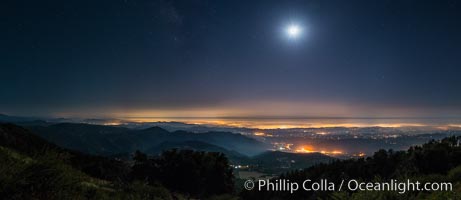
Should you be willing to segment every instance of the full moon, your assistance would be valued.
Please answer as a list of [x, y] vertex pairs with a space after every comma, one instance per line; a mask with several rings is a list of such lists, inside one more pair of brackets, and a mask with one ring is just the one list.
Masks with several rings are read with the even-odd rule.
[[296, 38], [300, 37], [301, 33], [302, 33], [302, 29], [301, 26], [300, 26], [296, 24], [292, 24], [288, 26], [287, 26], [285, 30], [286, 33], [289, 38], [296, 39]]

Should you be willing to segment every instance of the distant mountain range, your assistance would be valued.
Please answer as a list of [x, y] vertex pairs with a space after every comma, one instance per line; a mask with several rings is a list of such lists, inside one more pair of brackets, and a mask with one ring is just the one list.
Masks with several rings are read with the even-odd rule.
[[3, 114], [0, 113], [0, 122], [7, 122], [11, 123], [16, 122], [33, 121], [38, 120], [37, 118], [29, 117], [25, 117], [11, 116]]
[[267, 151], [270, 147], [269, 145], [252, 138], [239, 134], [228, 132], [213, 132], [197, 133], [185, 131], [177, 131], [171, 132], [159, 127], [153, 127], [141, 130], [110, 126], [85, 124], [79, 123], [65, 123], [51, 124], [43, 122], [28, 123], [21, 122], [20, 124], [33, 133], [48, 141], [61, 147], [86, 153], [96, 155], [116, 157], [130, 157], [130, 154], [137, 150], [152, 155], [157, 155], [166, 150], [175, 149], [188, 149], [197, 151], [216, 152], [224, 153], [233, 164], [251, 164], [266, 172], [273, 173], [306, 167], [322, 162], [327, 162], [334, 159], [326, 155], [314, 153], [310, 154], [300, 154], [272, 151]]
[[183, 131], [179, 131], [169, 132], [159, 127], [153, 127], [141, 130], [137, 130], [120, 127], [84, 124], [63, 123], [46, 126], [28, 126], [28, 129], [51, 142], [67, 148], [98, 155], [110, 155], [128, 153], [138, 150], [149, 153], [157, 153], [161, 150], [165, 150], [165, 146], [185, 146], [180, 144], [186, 142], [185, 144], [193, 149], [208, 151], [215, 150], [231, 152], [236, 155], [239, 154], [249, 156], [258, 155], [270, 147], [266, 144], [240, 134], [225, 132], [217, 132], [195, 133]]
[[[46, 120], [30, 117], [19, 117], [3, 115], [0, 114], [0, 122], [7, 122], [16, 124], [26, 128], [31, 132], [52, 143], [61, 147], [94, 155], [124, 158], [129, 158], [134, 151], [139, 150], [150, 155], [157, 155], [166, 150], [175, 149], [188, 149], [197, 151], [216, 152], [224, 153], [233, 164], [251, 164], [266, 172], [273, 173], [307, 167], [322, 162], [328, 162], [334, 159], [320, 153], [298, 154], [275, 151], [268, 151], [270, 145], [257, 140], [237, 133], [218, 131], [211, 131], [199, 133], [194, 132], [198, 130], [212, 130], [202, 128], [191, 131], [181, 131], [183, 130], [170, 131], [156, 126], [142, 129], [138, 126], [135, 128], [130, 128], [119, 126], [112, 126], [98, 125], [83, 123], [59, 123], [65, 119]], [[178, 125], [185, 125], [187, 130], [192, 130], [189, 126], [182, 123]], [[165, 124], [170, 126], [171, 122]], [[175, 127], [179, 127], [176, 123]]]

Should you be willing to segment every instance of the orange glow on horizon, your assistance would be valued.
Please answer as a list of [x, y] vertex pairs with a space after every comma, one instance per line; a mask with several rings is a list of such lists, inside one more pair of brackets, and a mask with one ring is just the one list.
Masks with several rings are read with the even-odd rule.
[[[295, 122], [290, 122], [285, 119], [281, 119], [278, 122], [277, 119], [270, 119], [270, 123], [264, 119], [260, 120], [254, 119], [256, 120], [251, 119], [247, 120], [243, 119], [225, 119], [203, 118], [127, 118], [126, 121], [141, 123], [158, 122], [181, 122], [190, 124], [203, 125], [211, 125], [229, 127], [247, 128], [264, 129], [281, 129], [304, 128], [324, 128], [343, 127], [350, 128], [373, 127], [391, 128], [410, 127], [424, 127], [428, 125], [420, 123], [378, 123], [374, 124], [360, 123], [342, 123], [320, 122], [311, 123]], [[325, 132], [320, 132], [317, 134], [323, 135], [328, 134]], [[451, 125], [451, 127], [459, 127], [457, 126]]]

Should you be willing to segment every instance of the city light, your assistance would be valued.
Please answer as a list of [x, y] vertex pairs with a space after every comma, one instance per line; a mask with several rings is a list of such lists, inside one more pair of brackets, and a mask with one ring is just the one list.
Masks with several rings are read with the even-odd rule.
[[343, 152], [338, 150], [329, 151], [323, 150], [317, 151], [319, 150], [315, 150], [312, 148], [310, 148], [308, 147], [303, 146], [295, 150], [296, 153], [321, 153], [327, 155], [336, 155], [343, 154]]

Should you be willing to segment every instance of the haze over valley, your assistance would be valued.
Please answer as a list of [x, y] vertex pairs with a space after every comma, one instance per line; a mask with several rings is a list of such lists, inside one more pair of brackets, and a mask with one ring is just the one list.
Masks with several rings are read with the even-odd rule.
[[[176, 121], [141, 121], [121, 119], [88, 119], [54, 118], [18, 117], [2, 115], [0, 121], [13, 123], [27, 127], [30, 131], [47, 140], [62, 147], [96, 155], [108, 156], [120, 159], [130, 159], [130, 155], [137, 150], [154, 156], [171, 149], [190, 149], [198, 151], [219, 152], [224, 153], [230, 160], [233, 166], [240, 170], [261, 172], [268, 174], [277, 174], [289, 170], [300, 169], [324, 162], [328, 163], [335, 159], [342, 159], [366, 157], [381, 149], [405, 150], [412, 146], [455, 135], [461, 135], [461, 128], [456, 125], [457, 119], [336, 119], [251, 119], [246, 121], [242, 118], [234, 119], [177, 118]], [[254, 124], [249, 127], [244, 127], [236, 124]], [[258, 122], [267, 128], [256, 128]], [[277, 128], [271, 128], [282, 123], [287, 124]], [[291, 120], [292, 124], [287, 123]]]

